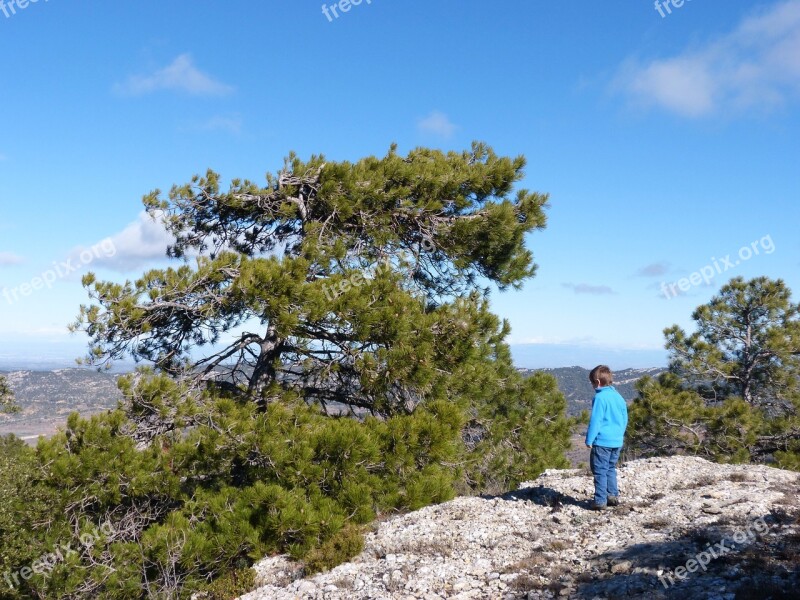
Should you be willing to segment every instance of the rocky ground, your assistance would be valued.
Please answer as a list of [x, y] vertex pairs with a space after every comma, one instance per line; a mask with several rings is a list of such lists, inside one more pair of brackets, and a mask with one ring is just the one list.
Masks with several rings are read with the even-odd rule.
[[547, 471], [541, 477], [502, 497], [465, 497], [381, 522], [367, 535], [365, 550], [352, 561], [323, 574], [302, 579], [302, 567], [281, 557], [268, 558], [257, 565], [260, 588], [240, 600], [339, 599], [401, 599], [405, 600], [563, 598], [668, 598], [697, 599], [800, 598], [800, 475], [763, 466], [718, 465], [692, 456], [631, 461], [619, 469], [622, 506], [601, 512], [588, 510], [592, 486], [589, 474], [581, 470]]

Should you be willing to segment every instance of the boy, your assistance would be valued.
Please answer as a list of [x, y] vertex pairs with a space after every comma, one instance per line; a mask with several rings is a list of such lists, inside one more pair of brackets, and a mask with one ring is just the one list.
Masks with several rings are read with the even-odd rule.
[[593, 402], [591, 416], [585, 441], [587, 448], [591, 448], [590, 459], [590, 467], [594, 477], [595, 492], [592, 510], [602, 510], [609, 506], [619, 505], [616, 466], [621, 450], [628, 421], [627, 405], [625, 401], [612, 385], [613, 379], [611, 370], [605, 365], [599, 365], [590, 372], [589, 379], [596, 391]]

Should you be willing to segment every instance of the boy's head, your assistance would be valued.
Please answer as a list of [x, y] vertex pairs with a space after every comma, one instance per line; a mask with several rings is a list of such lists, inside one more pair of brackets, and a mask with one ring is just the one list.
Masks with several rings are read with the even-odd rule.
[[599, 365], [590, 371], [589, 377], [591, 384], [596, 388], [608, 386], [612, 384], [613, 380], [613, 376], [609, 367], [605, 365]]

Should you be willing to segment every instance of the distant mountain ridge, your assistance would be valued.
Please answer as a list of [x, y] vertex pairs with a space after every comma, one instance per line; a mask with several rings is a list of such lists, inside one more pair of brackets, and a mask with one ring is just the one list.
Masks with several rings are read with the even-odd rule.
[[[23, 412], [13, 415], [0, 415], [0, 435], [12, 433], [24, 438], [32, 439], [39, 435], [50, 435], [66, 422], [67, 415], [74, 411], [86, 416], [116, 407], [121, 395], [117, 387], [117, 376], [91, 369], [70, 368], [70, 369], [1, 371], [8, 379]], [[519, 369], [526, 377], [538, 371], [553, 375], [567, 400], [567, 412], [571, 415], [578, 415], [584, 410], [589, 410], [594, 392], [588, 380], [589, 369], [574, 367], [539, 369]], [[615, 387], [628, 402], [636, 396], [634, 385], [642, 377], [646, 375], [655, 377], [666, 369], [654, 367], [623, 369], [615, 372]]]
[[[543, 372], [554, 376], [558, 382], [559, 388], [567, 399], [567, 412], [571, 415], [578, 415], [584, 410], [590, 410], [594, 391], [589, 381], [590, 370], [579, 366], [570, 367], [537, 369], [519, 369], [524, 375], [529, 376], [536, 372]], [[632, 368], [622, 369], [614, 372], [614, 386], [627, 402], [631, 402], [636, 396], [635, 383], [644, 376], [655, 377], [667, 370], [662, 367], [652, 367], [650, 368]]]

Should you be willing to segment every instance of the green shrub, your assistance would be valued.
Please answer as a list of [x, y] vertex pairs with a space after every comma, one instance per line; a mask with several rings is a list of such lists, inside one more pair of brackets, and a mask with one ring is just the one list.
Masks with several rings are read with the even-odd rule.
[[630, 409], [629, 438], [631, 450], [642, 455], [683, 453], [700, 454], [721, 462], [765, 462], [792, 469], [800, 469], [800, 305], [791, 302], [791, 292], [783, 281], [760, 277], [747, 281], [740, 277], [730, 280], [709, 303], [698, 307], [692, 315], [697, 330], [689, 335], [676, 325], [665, 330], [666, 347], [670, 353], [670, 371], [655, 381], [645, 379], [638, 383], [639, 396]]
[[250, 568], [246, 568], [226, 573], [213, 581], [201, 590], [206, 593], [205, 600], [232, 600], [255, 589], [255, 572]]
[[329, 570], [334, 567], [349, 560], [359, 554], [364, 549], [364, 540], [362, 532], [356, 527], [351, 524], [346, 526], [331, 538], [307, 554], [305, 562], [305, 571], [307, 575]]
[[[507, 375], [514, 386], [488, 385], [468, 403], [465, 398], [471, 387], [449, 389], [453, 397], [433, 398], [410, 413], [383, 418], [331, 418], [287, 392], [263, 408], [217, 391], [197, 393], [162, 375], [145, 372], [122, 384], [127, 403], [115, 411], [85, 419], [72, 415], [65, 431], [40, 444], [36, 452], [14, 446], [26, 466], [17, 468], [17, 487], [30, 490], [33, 484], [48, 500], [41, 507], [57, 514], [59, 526], [48, 530], [30, 519], [27, 541], [8, 550], [16, 563], [56, 543], [74, 543], [76, 536], [69, 523], [89, 532], [108, 522], [113, 530], [56, 567], [46, 580], [29, 580], [30, 595], [49, 597], [114, 598], [180, 597], [201, 590], [223, 597], [249, 585], [242, 573], [262, 556], [283, 553], [306, 562], [308, 573], [329, 569], [361, 552], [364, 541], [359, 527], [384, 512], [414, 509], [451, 499], [460, 487], [482, 492], [490, 481], [509, 486], [546, 468], [563, 464], [560, 455], [568, 442], [569, 422], [563, 415], [564, 402], [551, 377], [515, 378], [513, 370]], [[472, 448], [464, 443], [463, 432], [471, 410], [486, 424], [486, 436]], [[22, 506], [10, 507], [9, 532], [18, 532], [13, 515], [23, 515]], [[148, 434], [154, 414], [170, 427]], [[22, 471], [41, 474], [35, 481], [19, 476]]]
[[30, 568], [41, 558], [54, 550], [56, 537], [65, 531], [65, 524], [62, 518], [62, 508], [57, 494], [41, 481], [43, 477], [35, 452], [19, 439], [13, 436], [0, 437], [0, 576], [0, 598], [6, 599], [27, 598], [32, 587], [43, 581], [41, 574], [36, 574], [30, 579], [21, 578], [20, 569]]

